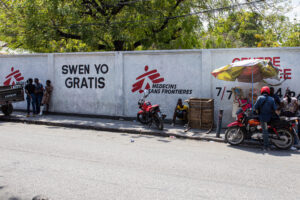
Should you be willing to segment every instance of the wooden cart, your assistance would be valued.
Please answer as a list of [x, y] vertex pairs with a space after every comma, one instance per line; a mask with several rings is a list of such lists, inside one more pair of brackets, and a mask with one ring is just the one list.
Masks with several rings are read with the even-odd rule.
[[13, 111], [13, 107], [12, 103], [23, 101], [24, 101], [24, 93], [23, 84], [15, 84], [17, 85], [9, 86], [0, 86], [0, 104], [2, 112], [7, 116], [9, 116]]

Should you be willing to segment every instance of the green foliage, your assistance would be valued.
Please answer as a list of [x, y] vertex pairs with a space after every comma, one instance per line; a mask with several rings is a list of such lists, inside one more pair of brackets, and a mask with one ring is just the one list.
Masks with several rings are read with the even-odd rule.
[[19, 47], [37, 52], [61, 52], [84, 51], [113, 50], [158, 49], [187, 48], [192, 48], [197, 47], [197, 39], [196, 28], [201, 27], [197, 16], [172, 18], [172, 17], [190, 13], [192, 4], [197, 6], [197, 1], [173, 0], [63, 0], [12, 0], [7, 2], [6, 6], [2, 8], [0, 16], [0, 21], [2, 25], [0, 28], [0, 40], [7, 42], [11, 48], [15, 48]]
[[295, 23], [291, 23], [287, 18], [281, 15], [275, 14], [271, 14], [267, 16], [261, 13], [253, 11], [240, 11], [231, 13], [228, 17], [224, 18], [221, 17], [216, 20], [216, 22], [210, 23], [208, 30], [201, 33], [201, 43], [203, 47], [208, 48], [229, 48], [252, 47], [268, 47], [291, 46], [300, 46], [299, 24]]
[[298, 23], [293, 23], [289, 28], [286, 35], [286, 39], [287, 40], [283, 41], [283, 45], [281, 46], [291, 47], [295, 47], [300, 46], [300, 24]]
[[[287, 19], [275, 13], [266, 17], [260, 12], [266, 9], [263, 4], [255, 11], [250, 9], [252, 5], [248, 5], [248, 11], [239, 10], [239, 6], [231, 8], [227, 6], [242, 2], [239, 0], [120, 0], [9, 0], [0, 2], [0, 41], [6, 42], [11, 49], [21, 48], [35, 52], [57, 52], [100, 51], [162, 49], [218, 48], [250, 47], [263, 46], [299, 46], [299, 25], [287, 23]], [[203, 23], [208, 21], [208, 28], [205, 32]], [[196, 12], [202, 12], [197, 15], [188, 15]], [[269, 2], [276, 2], [282, 0], [270, 0]], [[224, 8], [217, 11], [212, 8]]]

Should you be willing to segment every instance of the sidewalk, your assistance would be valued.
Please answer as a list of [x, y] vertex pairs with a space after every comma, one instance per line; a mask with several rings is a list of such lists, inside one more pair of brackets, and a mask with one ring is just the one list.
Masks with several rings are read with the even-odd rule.
[[32, 117], [26, 117], [26, 114], [22, 112], [14, 112], [10, 117], [6, 117], [0, 114], [0, 121], [15, 122], [25, 123], [32, 124], [36, 124], [66, 127], [73, 128], [90, 129], [95, 130], [117, 132], [123, 132], [137, 134], [154, 135], [168, 137], [176, 137], [181, 138], [213, 141], [220, 142], [224, 142], [224, 134], [221, 134], [221, 138], [217, 138], [214, 130], [208, 134], [206, 134], [207, 130], [202, 130], [192, 129], [187, 132], [184, 132], [184, 127], [179, 125], [173, 127], [169, 124], [164, 124], [164, 130], [162, 131], [158, 130], [153, 124], [150, 128], [135, 121], [117, 120], [98, 118], [93, 118], [77, 116], [51, 115], [47, 115]]

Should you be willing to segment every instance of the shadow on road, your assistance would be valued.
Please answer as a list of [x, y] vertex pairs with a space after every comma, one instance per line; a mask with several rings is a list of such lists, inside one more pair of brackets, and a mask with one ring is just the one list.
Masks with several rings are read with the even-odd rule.
[[[172, 141], [165, 139], [161, 139], [163, 138], [167, 138], [164, 136], [153, 136], [145, 135], [137, 134], [139, 135], [134, 135], [130, 136], [131, 137], [129, 138], [135, 139], [142, 138], [151, 139], [155, 139], [157, 141], [165, 143], [169, 143]], [[123, 136], [128, 136], [130, 135], [126, 134], [120, 134]]]
[[8, 198], [8, 200], [21, 200], [21, 198], [17, 197], [12, 197]]
[[300, 151], [285, 150], [273, 149], [269, 151], [266, 152], [262, 151], [262, 146], [255, 144], [243, 144], [245, 145], [236, 146], [228, 145], [228, 147], [235, 149], [249, 152], [259, 154], [266, 154], [274, 156], [291, 156], [293, 154], [299, 154], [300, 156]]

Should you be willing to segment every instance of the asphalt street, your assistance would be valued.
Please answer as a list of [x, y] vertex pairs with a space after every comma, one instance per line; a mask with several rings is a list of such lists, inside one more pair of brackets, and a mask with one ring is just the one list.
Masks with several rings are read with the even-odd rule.
[[129, 200], [142, 199], [150, 200], [157, 199], [248, 199], [300, 199], [300, 152], [292, 151], [273, 151], [265, 153], [255, 146], [234, 148], [223, 143], [199, 141], [120, 133], [116, 133], [46, 126], [4, 122], [0, 122], [0, 200], [31, 200], [33, 196], [40, 194], [47, 196], [53, 200], [82, 200], [125, 199]]

